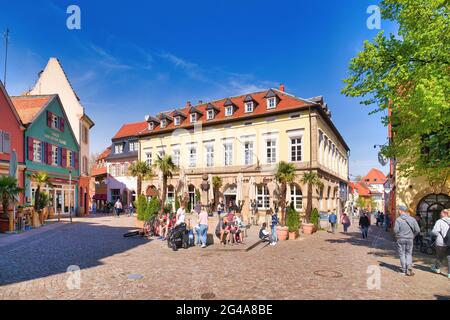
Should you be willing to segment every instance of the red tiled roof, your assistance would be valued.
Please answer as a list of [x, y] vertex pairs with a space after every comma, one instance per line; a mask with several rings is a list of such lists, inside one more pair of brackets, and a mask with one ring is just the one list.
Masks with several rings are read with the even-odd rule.
[[36, 96], [30, 95], [32, 96], [23, 96], [11, 97], [11, 100], [14, 106], [18, 113], [23, 124], [28, 124], [32, 122], [36, 116], [56, 95], [40, 95]]
[[371, 194], [371, 192], [367, 185], [363, 182], [358, 182], [354, 184], [354, 187], [357, 191], [359, 196], [370, 196]]
[[386, 175], [379, 170], [374, 168], [372, 169], [371, 169], [367, 175], [362, 178], [362, 182], [363, 181], [368, 184], [384, 184], [385, 180], [386, 181]]
[[101, 153], [97, 156], [96, 161], [99, 161], [104, 159], [109, 156], [109, 155], [111, 151], [111, 146], [108, 147]]
[[107, 170], [106, 166], [99, 167], [96, 165], [94, 165], [91, 169], [91, 176], [107, 175]]
[[147, 128], [148, 126], [147, 122], [139, 122], [135, 123], [132, 123], [124, 124], [114, 136], [112, 139], [116, 139], [136, 136]]
[[[265, 115], [269, 116], [278, 112], [297, 109], [303, 107], [314, 104], [314, 102], [309, 102], [275, 89], [270, 89], [264, 91], [248, 94], [241, 95], [236, 97], [226, 98], [219, 100], [205, 103], [195, 106], [195, 109], [202, 113], [202, 115], [198, 114], [198, 118], [197, 121], [201, 121], [205, 124], [221, 122], [225, 120], [233, 120], [242, 119], [259, 115]], [[175, 129], [192, 126], [189, 117], [181, 121], [181, 125], [175, 127], [174, 122], [169, 122], [165, 128], [161, 128], [159, 123], [154, 123], [154, 130], [148, 130], [147, 124], [141, 134], [144, 135], [160, 132], [169, 132]], [[275, 109], [267, 109], [265, 96], [271, 90], [280, 98]], [[256, 103], [253, 113], [245, 113], [244, 102], [245, 98], [250, 95]], [[229, 98], [235, 106], [235, 109], [232, 116], [225, 116], [225, 106], [224, 106]], [[206, 120], [207, 115], [206, 108], [211, 105], [217, 108], [219, 111], [212, 120]], [[172, 117], [176, 111], [181, 112], [187, 115], [192, 107], [188, 105], [182, 109], [178, 109], [173, 111], [162, 113]]]

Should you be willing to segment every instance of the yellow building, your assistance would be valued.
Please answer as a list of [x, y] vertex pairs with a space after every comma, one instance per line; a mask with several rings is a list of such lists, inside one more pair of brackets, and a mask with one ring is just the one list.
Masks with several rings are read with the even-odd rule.
[[[323, 211], [342, 209], [346, 200], [348, 175], [348, 156], [349, 148], [331, 120], [331, 115], [322, 97], [302, 99], [286, 93], [283, 86], [278, 89], [271, 89], [204, 103], [200, 101], [196, 106], [188, 102], [184, 108], [162, 113], [155, 116], [146, 116], [147, 129], [140, 133], [140, 146], [139, 159], [152, 164], [157, 155], [169, 154], [180, 169], [168, 183], [168, 201], [173, 201], [174, 195], [188, 194], [191, 202], [195, 200], [195, 192], [201, 192], [201, 204], [207, 204], [213, 197], [212, 191], [202, 191], [201, 184], [206, 179], [211, 186], [213, 176], [220, 176], [223, 182], [218, 196], [227, 205], [231, 202], [243, 201], [243, 213], [245, 218], [249, 213], [251, 199], [256, 200], [260, 217], [264, 217], [279, 196], [279, 187], [274, 179], [275, 166], [280, 160], [294, 163], [297, 169], [297, 182], [288, 187], [287, 200], [293, 202], [298, 211], [303, 212], [306, 207], [306, 198], [307, 188], [299, 182], [304, 172], [312, 170], [318, 173], [324, 184], [323, 190], [314, 190], [313, 206]], [[161, 176], [143, 182], [143, 191], [150, 195], [161, 189]]]

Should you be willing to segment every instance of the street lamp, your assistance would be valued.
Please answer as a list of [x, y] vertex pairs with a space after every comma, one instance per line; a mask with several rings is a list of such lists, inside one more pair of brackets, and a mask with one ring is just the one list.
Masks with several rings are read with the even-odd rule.
[[72, 183], [72, 170], [69, 170], [69, 193], [68, 191], [69, 197], [69, 201], [67, 202], [69, 202], [68, 206], [69, 212], [70, 223], [72, 223], [71, 206], [71, 193], [72, 189], [71, 185], [72, 187], [71, 181]]

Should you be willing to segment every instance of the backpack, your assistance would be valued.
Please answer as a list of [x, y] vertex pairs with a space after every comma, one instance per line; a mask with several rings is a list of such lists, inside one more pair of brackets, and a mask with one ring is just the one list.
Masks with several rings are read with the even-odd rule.
[[445, 236], [442, 234], [441, 234], [443, 238], [444, 242], [447, 246], [450, 246], [450, 223], [446, 222], [448, 221], [443, 220], [449, 227]]
[[337, 221], [337, 216], [334, 214], [332, 214], [332, 216], [331, 214], [329, 218], [330, 222], [331, 223], [336, 223]]

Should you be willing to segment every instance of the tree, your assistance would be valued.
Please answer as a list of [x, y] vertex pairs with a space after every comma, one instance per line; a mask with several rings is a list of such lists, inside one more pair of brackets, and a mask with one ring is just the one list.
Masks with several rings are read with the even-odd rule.
[[292, 184], [296, 178], [295, 169], [296, 171], [294, 164], [285, 162], [286, 161], [281, 161], [277, 164], [276, 171], [274, 175], [277, 182], [280, 183], [280, 201], [279, 205], [281, 210], [281, 225], [284, 226], [286, 221], [286, 200], [287, 184]]
[[222, 183], [222, 178], [219, 176], [213, 176], [212, 178], [213, 192], [214, 200], [214, 204], [216, 207], [218, 203], [217, 198], [217, 194], [222, 186], [223, 182]]
[[16, 178], [8, 176], [0, 176], [0, 197], [2, 202], [3, 212], [3, 217], [8, 219], [8, 210], [10, 202], [14, 202], [19, 194], [24, 192], [24, 190], [18, 187]]
[[305, 218], [307, 222], [310, 222], [312, 210], [313, 187], [323, 188], [323, 184], [317, 174], [318, 173], [312, 172], [308, 172], [303, 175], [303, 176], [301, 180], [302, 184], [306, 184], [307, 186], [307, 199], [306, 214]]
[[140, 195], [142, 194], [142, 182], [143, 180], [151, 178], [153, 174], [152, 169], [146, 162], [142, 161], [139, 161], [132, 163], [129, 168], [129, 171], [130, 175], [137, 178], [137, 194]]
[[380, 4], [382, 16], [398, 24], [398, 36], [391, 35], [387, 36], [381, 31], [371, 42], [365, 41], [363, 50], [351, 61], [349, 68], [350, 76], [344, 80], [346, 86], [342, 91], [346, 96], [363, 98], [362, 105], [378, 105], [371, 113], [382, 111], [389, 109], [391, 114], [383, 117], [383, 123], [392, 125], [393, 138], [390, 144], [382, 147], [381, 151], [384, 156], [398, 159], [398, 171], [405, 177], [425, 176], [431, 184], [438, 182], [445, 184], [450, 175], [450, 106], [448, 98], [450, 94], [450, 25], [449, 21], [450, 7], [447, 0], [383, 0]]
[[173, 174], [174, 173], [178, 170], [178, 166], [175, 165], [170, 155], [162, 155], [164, 156], [157, 155], [157, 158], [154, 164], [154, 168], [158, 169], [162, 174], [163, 186], [162, 184], [161, 204], [160, 211], [164, 210], [165, 203], [167, 192], [167, 182], [169, 178], [172, 178]]
[[48, 174], [45, 172], [34, 172], [29, 175], [31, 181], [35, 182], [37, 187], [35, 191], [34, 208], [38, 211], [42, 209], [41, 204], [42, 204], [41, 197], [41, 193], [40, 191], [42, 186], [47, 186], [51, 187], [53, 186], [51, 182], [50, 183], [50, 178]]

